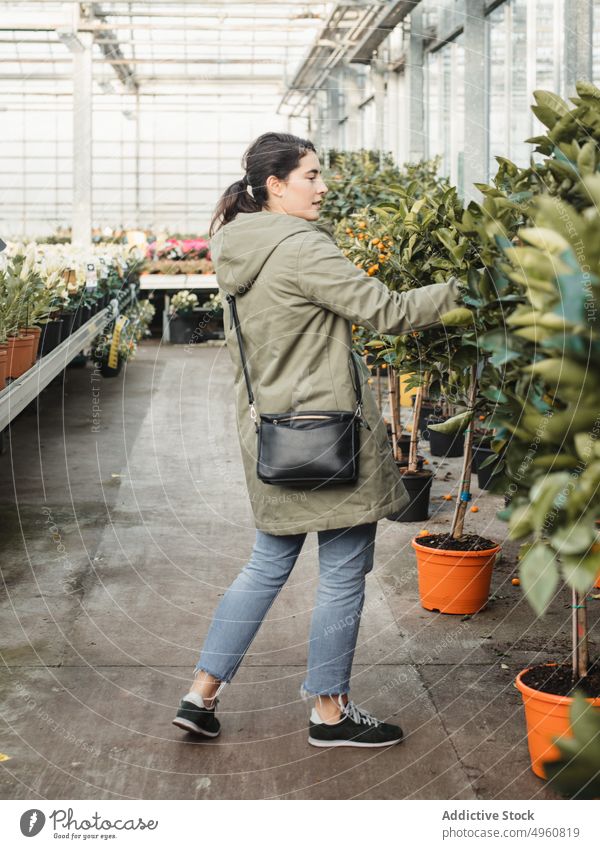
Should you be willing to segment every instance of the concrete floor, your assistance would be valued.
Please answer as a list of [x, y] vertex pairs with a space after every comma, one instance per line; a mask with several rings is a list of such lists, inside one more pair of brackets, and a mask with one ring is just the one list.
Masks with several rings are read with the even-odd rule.
[[[307, 744], [308, 705], [300, 699], [311, 605], [316, 588], [316, 534], [309, 535], [297, 567], [269, 615], [231, 685], [221, 695], [222, 734], [216, 741], [200, 742], [169, 724], [181, 696], [185, 693], [216, 603], [248, 558], [255, 536], [236, 439], [228, 353], [223, 347], [167, 347], [147, 341], [121, 377], [93, 384], [91, 368], [71, 369], [13, 424], [11, 445], [0, 459], [1, 502], [0, 671], [0, 753], [8, 756], [0, 771], [0, 798], [134, 799], [306, 799], [502, 799], [554, 798], [530, 770], [520, 698], [513, 686], [514, 675], [527, 664], [568, 655], [568, 596], [561, 595], [544, 621], [538, 621], [510, 580], [515, 571], [515, 545], [507, 545], [494, 574], [492, 599], [486, 610], [468, 619], [426, 612], [419, 604], [411, 537], [418, 528], [385, 520], [379, 523], [375, 570], [370, 574], [353, 675], [353, 699], [378, 716], [402, 724], [407, 738], [400, 746], [370, 751], [314, 749]], [[500, 541], [506, 528], [494, 518], [499, 499], [475, 490], [478, 516], [470, 516], [470, 528]], [[444, 465], [452, 480], [435, 482], [430, 531], [447, 529], [453, 505], [440, 497], [457, 486], [457, 460]], [[92, 388], [100, 390], [99, 430], [92, 431]], [[592, 614], [597, 616], [599, 601], [591, 601]]]

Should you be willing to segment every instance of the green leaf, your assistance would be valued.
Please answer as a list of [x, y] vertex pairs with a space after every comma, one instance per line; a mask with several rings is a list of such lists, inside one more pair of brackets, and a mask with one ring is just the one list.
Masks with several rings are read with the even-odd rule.
[[531, 508], [528, 504], [513, 508], [512, 509], [509, 522], [509, 535], [511, 539], [517, 540], [529, 534], [533, 529]]
[[581, 593], [589, 591], [594, 584], [597, 577], [600, 571], [600, 552], [591, 553], [584, 557], [571, 555], [561, 555], [561, 567], [564, 579], [572, 588]]
[[471, 411], [467, 411], [454, 416], [442, 423], [429, 425], [427, 429], [446, 434], [453, 434], [465, 429], [471, 421], [473, 414]]
[[580, 521], [566, 526], [560, 527], [551, 537], [551, 543], [554, 549], [561, 555], [566, 555], [581, 554], [588, 551], [594, 542], [596, 535], [596, 529], [589, 523]]
[[549, 513], [552, 517], [562, 505], [562, 501], [566, 498], [570, 476], [565, 471], [547, 475], [534, 483], [530, 490], [530, 497], [535, 526], [537, 530], [542, 530], [547, 522]]
[[440, 316], [440, 323], [445, 326], [462, 326], [472, 324], [474, 320], [474, 315], [472, 311], [463, 307], [458, 307], [445, 313]]
[[538, 616], [543, 615], [552, 599], [559, 582], [559, 575], [556, 563], [556, 555], [550, 547], [542, 543], [536, 543], [527, 552], [521, 561], [519, 573], [523, 589], [528, 601]]
[[544, 763], [544, 768], [549, 780], [549, 785], [567, 798], [596, 799], [600, 796], [600, 711], [589, 701], [581, 690], [577, 690], [574, 694], [570, 710], [570, 722], [572, 737], [553, 739], [561, 754], [561, 759]]
[[508, 398], [504, 392], [497, 388], [491, 387], [485, 389], [481, 391], [481, 395], [491, 401], [497, 403], [508, 403]]

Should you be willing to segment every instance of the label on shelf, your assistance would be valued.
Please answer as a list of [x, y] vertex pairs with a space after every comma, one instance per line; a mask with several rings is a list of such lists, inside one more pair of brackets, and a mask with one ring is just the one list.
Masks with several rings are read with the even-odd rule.
[[92, 262], [88, 262], [86, 265], [86, 289], [91, 290], [97, 288], [98, 276], [95, 264]]

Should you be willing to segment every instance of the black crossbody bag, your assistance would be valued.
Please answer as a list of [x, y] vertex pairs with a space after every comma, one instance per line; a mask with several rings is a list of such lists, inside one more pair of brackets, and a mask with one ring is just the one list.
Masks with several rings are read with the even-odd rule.
[[251, 415], [257, 435], [257, 477], [266, 484], [316, 489], [321, 487], [355, 482], [358, 478], [359, 468], [360, 426], [370, 429], [362, 414], [362, 398], [360, 377], [354, 356], [350, 352], [350, 357], [354, 370], [354, 387], [356, 395], [356, 409], [352, 411], [335, 411], [311, 410], [259, 414], [258, 420], [254, 402], [254, 397], [245, 355], [235, 297], [228, 294], [226, 299], [230, 307], [230, 328], [235, 325]]

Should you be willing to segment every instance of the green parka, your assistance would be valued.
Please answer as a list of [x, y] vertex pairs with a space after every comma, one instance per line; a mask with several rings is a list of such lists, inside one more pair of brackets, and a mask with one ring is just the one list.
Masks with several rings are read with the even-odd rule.
[[369, 372], [359, 356], [352, 355], [352, 322], [383, 334], [399, 334], [435, 325], [440, 315], [457, 306], [458, 282], [454, 279], [405, 293], [391, 292], [381, 281], [364, 273], [344, 256], [325, 227], [291, 215], [263, 211], [238, 214], [235, 219], [219, 229], [211, 241], [211, 252], [221, 293], [234, 294], [258, 413], [307, 410], [353, 410], [356, 405], [349, 356], [355, 356], [362, 377], [363, 415], [371, 429], [360, 428], [359, 479], [353, 484], [336, 485], [315, 491], [265, 484], [256, 475], [257, 436], [251, 419], [235, 328], [231, 328], [229, 304], [224, 300], [226, 344], [233, 362], [239, 439], [248, 489], [257, 529], [276, 535], [318, 531], [373, 522], [401, 509], [409, 500], [392, 455], [384, 423], [367, 380]]

